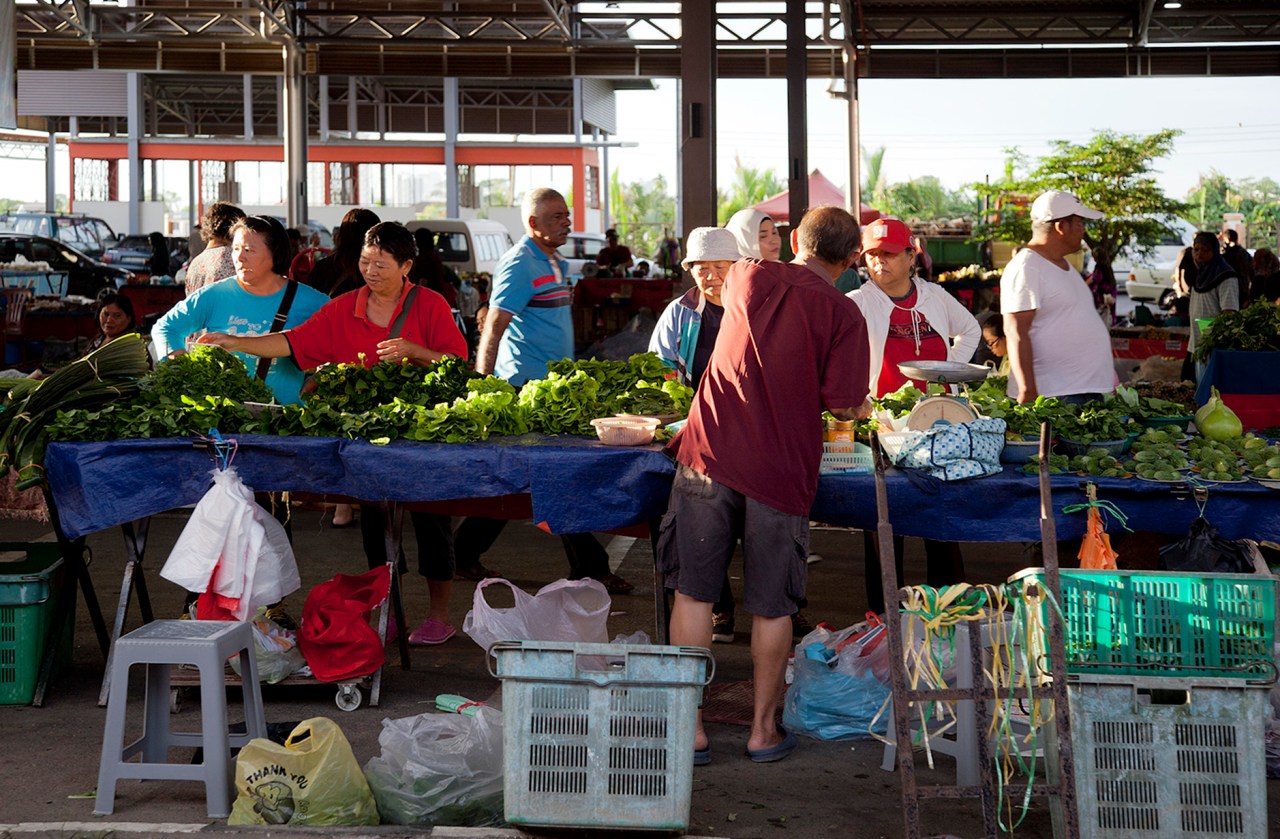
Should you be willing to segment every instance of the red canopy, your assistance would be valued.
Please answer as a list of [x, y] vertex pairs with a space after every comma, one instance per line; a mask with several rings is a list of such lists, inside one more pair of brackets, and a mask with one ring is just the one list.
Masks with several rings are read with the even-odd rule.
[[[809, 206], [827, 205], [846, 206], [846, 195], [816, 168], [808, 177]], [[752, 207], [769, 215], [777, 225], [789, 224], [789, 190], [766, 199]], [[861, 224], [867, 224], [881, 217], [881, 212], [863, 203], [859, 215]]]

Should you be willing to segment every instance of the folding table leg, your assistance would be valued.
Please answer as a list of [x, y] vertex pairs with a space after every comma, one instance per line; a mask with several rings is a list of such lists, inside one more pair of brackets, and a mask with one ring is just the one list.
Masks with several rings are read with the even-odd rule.
[[[121, 526], [127, 557], [118, 604], [111, 633], [112, 640], [120, 637], [123, 633], [132, 592], [136, 586], [143, 624], [151, 622], [154, 617], [145, 585], [145, 578], [142, 567], [149, 527], [149, 516], [135, 522], [127, 522]], [[106, 707], [108, 702], [114, 650], [114, 645], [108, 652], [106, 666], [98, 700], [99, 707]]]

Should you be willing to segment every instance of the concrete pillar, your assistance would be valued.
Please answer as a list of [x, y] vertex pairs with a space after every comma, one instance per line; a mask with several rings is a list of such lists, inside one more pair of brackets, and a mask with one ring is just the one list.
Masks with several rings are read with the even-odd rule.
[[676, 235], [682, 238], [685, 231], [700, 226], [712, 226], [717, 223], [716, 200], [716, 119], [715, 115], [716, 51], [714, 3], [681, 3], [682, 34], [680, 95], [681, 107], [680, 167], [680, 200]]
[[456, 159], [456, 145], [459, 128], [459, 94], [458, 79], [454, 77], [446, 77], [443, 81], [443, 92], [442, 99], [444, 118], [444, 160], [446, 195], [446, 216], [452, 218], [459, 217], [459, 183]]
[[800, 222], [801, 214], [809, 206], [806, 114], [807, 96], [806, 38], [805, 29], [805, 0], [787, 0], [786, 10], [787, 26], [786, 74], [788, 123], [788, 177], [790, 226], [794, 229]]
[[242, 78], [243, 114], [243, 138], [251, 141], [254, 137], [254, 109], [252, 83], [252, 74], [244, 74]]
[[319, 111], [319, 138], [321, 142], [327, 142], [329, 138], [330, 125], [329, 108], [328, 75], [321, 75], [319, 79], [318, 95]]
[[[45, 174], [46, 180], [46, 194], [45, 211], [51, 213], [56, 212], [56, 134], [53, 129], [52, 119], [47, 120], [49, 130], [47, 142]], [[69, 205], [75, 199], [73, 194], [68, 196]]]
[[139, 147], [142, 128], [143, 109], [142, 80], [141, 75], [135, 72], [127, 74], [127, 153], [129, 165], [129, 207], [128, 222], [129, 234], [143, 234], [140, 202], [142, 198], [142, 169], [140, 163]]
[[347, 106], [347, 126], [348, 138], [354, 140], [357, 135], [357, 98], [358, 92], [355, 76], [348, 76], [348, 83]]
[[307, 194], [307, 151], [305, 83], [302, 61], [302, 51], [296, 44], [287, 44], [283, 48], [284, 72], [284, 105], [282, 117], [285, 126], [283, 143], [287, 183], [289, 188], [287, 200], [287, 222], [289, 226], [305, 225], [308, 219]]

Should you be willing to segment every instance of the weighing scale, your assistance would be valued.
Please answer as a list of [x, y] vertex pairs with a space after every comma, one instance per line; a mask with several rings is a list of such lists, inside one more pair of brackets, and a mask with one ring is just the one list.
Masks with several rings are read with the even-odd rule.
[[[966, 423], [978, 419], [978, 414], [963, 396], [938, 395], [921, 399], [907, 416], [906, 429], [921, 431], [926, 430], [939, 423], [948, 424]], [[947, 385], [983, 380], [992, 372], [988, 366], [948, 361], [918, 361], [898, 363], [899, 370], [910, 379]]]

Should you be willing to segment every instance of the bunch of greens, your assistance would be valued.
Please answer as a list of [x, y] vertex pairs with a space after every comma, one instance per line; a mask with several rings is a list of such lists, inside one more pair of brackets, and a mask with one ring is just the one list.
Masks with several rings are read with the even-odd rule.
[[1202, 331], [1195, 353], [1195, 360], [1206, 362], [1213, 350], [1263, 351], [1280, 351], [1280, 308], [1267, 300], [1259, 300], [1244, 310], [1224, 312], [1215, 318], [1207, 331]]
[[525, 412], [531, 429], [541, 433], [591, 435], [595, 433], [589, 421], [602, 415], [599, 397], [601, 384], [585, 371], [580, 369], [567, 376], [552, 371], [545, 379], [527, 381], [521, 389], [517, 403]]
[[944, 386], [936, 383], [927, 383], [925, 392], [921, 391], [908, 381], [896, 391], [885, 395], [878, 399], [872, 399], [873, 405], [879, 410], [888, 411], [894, 418], [908, 415], [918, 402], [926, 397], [945, 394], [947, 390]]
[[1128, 473], [1117, 458], [1104, 449], [1089, 449], [1082, 455], [1076, 456], [1070, 460], [1069, 466], [1071, 470], [1092, 476], [1107, 477], [1127, 477]]
[[1059, 417], [1054, 425], [1055, 431], [1061, 438], [1079, 443], [1108, 442], [1124, 439], [1128, 434], [1118, 414], [1097, 403], [1091, 403], [1081, 407], [1078, 414], [1065, 414]]
[[460, 358], [448, 356], [428, 366], [415, 366], [406, 361], [398, 362], [383, 361], [367, 368], [361, 363], [325, 365], [315, 373], [316, 390], [306, 398], [309, 403], [323, 403], [334, 409], [349, 413], [364, 413], [398, 399], [408, 403], [431, 406], [441, 402], [450, 402], [466, 394], [468, 381], [479, 376]]
[[69, 441], [101, 441], [120, 439], [203, 435], [215, 427], [226, 433], [269, 432], [269, 419], [255, 419], [243, 402], [271, 402], [272, 392], [262, 381], [251, 377], [240, 358], [217, 346], [200, 344], [186, 353], [164, 361], [138, 383], [133, 401], [119, 400], [90, 408], [79, 408], [65, 403], [49, 427], [50, 439]]
[[1151, 418], [1168, 418], [1190, 416], [1184, 404], [1154, 397], [1141, 395], [1137, 389], [1121, 385], [1113, 392], [1105, 396], [1103, 402], [1108, 408], [1123, 415], [1127, 415], [1139, 421]]
[[112, 341], [85, 357], [69, 364], [42, 380], [22, 380], [28, 383], [11, 386], [0, 403], [0, 473], [12, 466], [17, 472], [17, 489], [24, 489], [42, 485], [44, 481], [43, 460], [47, 440], [58, 439], [53, 428], [62, 412], [69, 410], [89, 412], [138, 393], [138, 382], [148, 371], [147, 348], [138, 334], [130, 333]]
[[251, 376], [243, 361], [237, 356], [220, 347], [209, 344], [195, 344], [187, 352], [163, 361], [157, 365], [153, 373], [142, 382], [143, 401], [152, 406], [168, 405], [178, 406], [183, 404], [183, 396], [198, 399], [211, 396], [243, 402], [274, 402], [271, 390], [263, 381]]
[[581, 371], [597, 383], [598, 416], [622, 413], [653, 415], [673, 413], [687, 415], [694, 391], [671, 378], [673, 372], [655, 353], [635, 353], [626, 362], [590, 359], [578, 361], [566, 359], [548, 362], [549, 373], [568, 378]]

